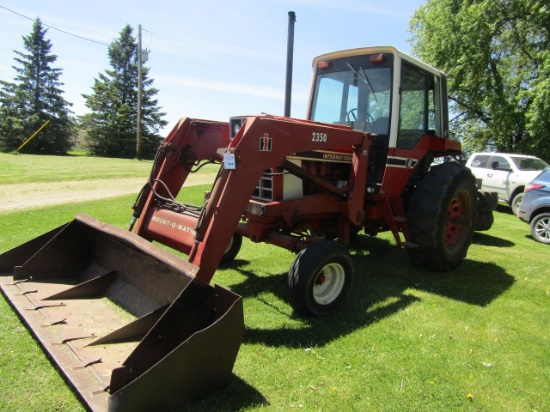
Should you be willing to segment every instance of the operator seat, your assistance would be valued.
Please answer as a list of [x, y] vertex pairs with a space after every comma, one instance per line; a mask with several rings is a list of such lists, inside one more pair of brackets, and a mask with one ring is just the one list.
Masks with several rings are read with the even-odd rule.
[[371, 124], [370, 128], [372, 133], [378, 134], [381, 135], [387, 135], [389, 134], [388, 130], [389, 126], [389, 118], [387, 117], [379, 117]]

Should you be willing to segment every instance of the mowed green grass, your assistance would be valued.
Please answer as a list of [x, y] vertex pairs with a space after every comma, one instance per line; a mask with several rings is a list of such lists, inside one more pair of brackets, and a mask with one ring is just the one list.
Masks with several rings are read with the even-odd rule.
[[0, 153], [0, 184], [43, 182], [52, 182], [72, 180], [103, 179], [138, 177], [142, 176], [146, 178], [149, 174], [153, 161], [145, 160], [140, 161], [133, 159], [118, 159], [80, 156], [58, 156], [11, 154]]
[[[397, 248], [388, 234], [372, 237], [361, 235], [352, 246], [356, 271], [353, 287], [345, 306], [334, 314], [319, 319], [304, 319], [296, 316], [286, 301], [286, 273], [294, 257], [293, 253], [263, 244], [254, 244], [247, 240], [234, 263], [218, 270], [213, 280], [243, 296], [246, 332], [229, 388], [184, 409], [194, 411], [268, 411], [291, 410], [324, 411], [550, 411], [550, 339], [548, 333], [550, 322], [550, 269], [548, 263], [548, 247], [531, 240], [527, 224], [520, 222], [506, 207], [500, 207], [495, 213], [495, 224], [490, 231], [476, 234], [467, 258], [459, 268], [449, 273], [433, 274], [409, 266], [406, 252]], [[74, 395], [59, 376], [6, 302], [0, 298], [0, 410], [70, 411], [83, 409]], [[114, 199], [0, 214], [0, 253], [68, 221], [81, 212], [111, 224], [126, 228], [135, 196], [122, 196]], [[196, 186], [184, 190], [183, 197], [198, 204], [208, 186]]]

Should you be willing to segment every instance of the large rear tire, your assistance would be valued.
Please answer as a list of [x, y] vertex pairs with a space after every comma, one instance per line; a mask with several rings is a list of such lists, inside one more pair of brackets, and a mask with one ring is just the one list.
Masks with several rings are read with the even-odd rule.
[[288, 274], [288, 287], [290, 304], [298, 314], [309, 316], [321, 316], [333, 311], [342, 304], [350, 288], [353, 274], [353, 265], [351, 257], [347, 249], [339, 243], [334, 241], [325, 240], [316, 242], [299, 252], [292, 264]]
[[408, 249], [410, 261], [415, 265], [431, 271], [441, 272], [455, 268], [462, 262], [466, 255], [472, 239], [477, 219], [477, 191], [474, 177], [470, 170], [458, 163], [449, 162], [432, 167], [419, 183], [411, 196], [407, 213], [411, 240], [416, 246]]

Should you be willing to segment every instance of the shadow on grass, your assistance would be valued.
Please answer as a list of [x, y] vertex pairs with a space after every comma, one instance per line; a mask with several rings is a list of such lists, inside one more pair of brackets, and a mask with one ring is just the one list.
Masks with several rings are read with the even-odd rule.
[[530, 234], [526, 234], [524, 237], [524, 238], [530, 240], [528, 241], [535, 242], [533, 243], [539, 245], [541, 244], [545, 244], [543, 243], [538, 241]]
[[[233, 374], [227, 388], [216, 392], [201, 401], [186, 405], [185, 411], [191, 412], [208, 411], [227, 412], [263, 406], [267, 406], [270, 404], [263, 395], [245, 381]], [[183, 410], [178, 408], [178, 411]]]
[[506, 204], [502, 203], [499, 202], [495, 211], [506, 214], [510, 215], [514, 215], [514, 214], [511, 207]]
[[[247, 326], [244, 343], [290, 348], [303, 348], [312, 346], [323, 346], [343, 336], [349, 335], [355, 331], [383, 321], [414, 304], [421, 301], [417, 291], [424, 291], [473, 305], [484, 307], [493, 301], [513, 285], [514, 279], [497, 265], [465, 260], [459, 268], [447, 273], [431, 273], [410, 266], [406, 251], [396, 247], [394, 243], [384, 239], [360, 235], [350, 248], [355, 264], [355, 275], [350, 293], [344, 305], [340, 310], [320, 318], [301, 318], [302, 327], [262, 329]], [[254, 297], [284, 316], [296, 317], [262, 299], [262, 293], [269, 292], [287, 302], [287, 273], [276, 274], [266, 277], [257, 275], [246, 269], [249, 261], [238, 259], [228, 265], [246, 277], [244, 281], [230, 287], [233, 291], [246, 298]], [[222, 411], [242, 410], [249, 407], [270, 405], [266, 398], [235, 374], [228, 388], [196, 404], [191, 405], [191, 411], [217, 410]], [[499, 239], [484, 234], [481, 238], [485, 243], [498, 244]], [[506, 242], [502, 242], [502, 247], [510, 247]]]
[[[410, 266], [406, 251], [400, 249], [388, 240], [364, 236], [359, 236], [358, 240], [352, 245], [351, 250], [355, 265], [355, 276], [350, 294], [342, 308], [334, 313], [321, 318], [302, 319], [305, 327], [289, 330], [284, 328], [274, 329], [261, 329], [247, 328], [245, 342], [266, 344], [271, 346], [304, 347], [310, 345], [313, 341], [317, 345], [324, 345], [336, 339], [389, 317], [420, 300], [413, 291], [423, 291], [466, 303], [483, 307], [487, 305], [507, 290], [514, 283], [514, 278], [496, 264], [465, 260], [460, 267], [450, 272], [442, 273], [432, 273]], [[286, 302], [286, 274], [263, 277], [258, 276], [251, 272], [244, 270], [245, 262], [236, 260], [231, 266], [247, 277], [245, 281], [231, 287], [233, 291], [245, 297], [259, 296], [267, 290]], [[496, 238], [484, 236], [494, 242]]]
[[515, 246], [515, 243], [508, 240], [492, 236], [488, 234], [479, 232], [474, 232], [473, 243], [486, 246], [503, 247], [511, 247]]

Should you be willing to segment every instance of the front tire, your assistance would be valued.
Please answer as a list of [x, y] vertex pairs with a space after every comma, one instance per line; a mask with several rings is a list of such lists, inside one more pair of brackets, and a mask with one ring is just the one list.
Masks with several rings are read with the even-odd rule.
[[232, 237], [229, 244], [226, 249], [219, 264], [227, 264], [232, 262], [240, 251], [242, 244], [242, 235], [235, 233]]
[[541, 213], [533, 218], [530, 225], [530, 229], [532, 237], [537, 241], [544, 244], [550, 244], [550, 213]]
[[299, 314], [307, 316], [321, 316], [333, 311], [342, 304], [349, 291], [353, 274], [353, 265], [351, 257], [347, 249], [342, 245], [334, 241], [325, 240], [316, 242], [299, 252], [291, 265], [288, 275], [288, 281], [289, 301], [294, 310]]
[[417, 246], [408, 248], [410, 261], [415, 265], [428, 270], [438, 272], [449, 270], [458, 266], [464, 259], [471, 242], [477, 219], [477, 190], [475, 184], [475, 178], [469, 169], [457, 163], [448, 162], [432, 167], [418, 184], [410, 199], [407, 215], [412, 243]]

